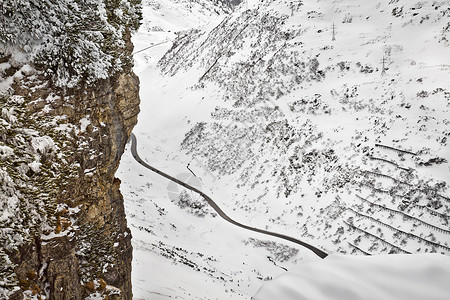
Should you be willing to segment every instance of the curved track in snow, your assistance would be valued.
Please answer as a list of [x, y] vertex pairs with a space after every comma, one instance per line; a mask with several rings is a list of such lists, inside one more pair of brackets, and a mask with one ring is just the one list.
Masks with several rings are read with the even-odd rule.
[[188, 189], [198, 194], [205, 199], [210, 206], [214, 209], [221, 218], [230, 223], [234, 225], [242, 228], [248, 230], [268, 235], [286, 240], [295, 243], [308, 249], [313, 252], [322, 259], [328, 256], [328, 254], [321, 250], [309, 244], [289, 236], [252, 227], [240, 223], [232, 219], [222, 211], [220, 207], [207, 195], [198, 189], [190, 185], [155, 168], [149, 165], [140, 158], [137, 152], [137, 139], [135, 135], [131, 132], [131, 137], [132, 143], [131, 148], [131, 152], [135, 160], [140, 164], [146, 168]]

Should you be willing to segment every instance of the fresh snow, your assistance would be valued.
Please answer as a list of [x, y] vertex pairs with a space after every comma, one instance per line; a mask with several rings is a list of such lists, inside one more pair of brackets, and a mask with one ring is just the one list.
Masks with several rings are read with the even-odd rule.
[[81, 132], [85, 132], [87, 127], [91, 124], [91, 122], [89, 118], [89, 116], [87, 117], [82, 118], [79, 122], [80, 122], [80, 130]]
[[[351, 0], [330, 3], [326, 1], [303, 1], [303, 6], [291, 7], [288, 1], [250, 1], [249, 8], [258, 8], [259, 14], [245, 13], [245, 2], [228, 21], [228, 25], [239, 29], [248, 25], [235, 39], [235, 44], [216, 43], [230, 32], [213, 33], [226, 16], [215, 14], [194, 2], [178, 1], [144, 1], [144, 22], [133, 38], [135, 49], [135, 70], [141, 81], [141, 111], [138, 124], [133, 131], [138, 139], [138, 152], [147, 163], [175, 177], [193, 181], [194, 176], [201, 184], [201, 189], [219, 204], [230, 217], [249, 225], [293, 236], [334, 254], [384, 254], [404, 251], [413, 253], [434, 252], [449, 254], [449, 203], [434, 206], [432, 189], [438, 190], [440, 182], [450, 183], [450, 149], [444, 139], [450, 136], [448, 76], [449, 68], [448, 43], [438, 41], [446, 34], [441, 32], [446, 19], [444, 0], [434, 13], [434, 3], [425, 1], [420, 9], [410, 2], [364, 4]], [[294, 268], [317, 264], [334, 268], [333, 261], [357, 265], [387, 264], [398, 258], [403, 263], [402, 256], [374, 256], [369, 259], [332, 256], [322, 262], [308, 250], [280, 240], [256, 234], [237, 228], [210, 214], [200, 218], [176, 202], [176, 193], [200, 201], [197, 195], [176, 187], [165, 179], [140, 166], [132, 157], [128, 146], [118, 170], [134, 249], [132, 281], [134, 298], [139, 299], [247, 299], [256, 294], [262, 284]], [[306, 80], [287, 89], [283, 84], [294, 81], [290, 76], [294, 63], [311, 62], [315, 58], [326, 75], [320, 80]], [[192, 28], [177, 55], [167, 56], [157, 65], [179, 35]], [[273, 91], [278, 86], [285, 95], [258, 103], [257, 90]], [[190, 143], [182, 144], [189, 130], [203, 127], [204, 135]], [[393, 177], [430, 192], [426, 197], [406, 186], [393, 182]], [[281, 54], [273, 63], [273, 77], [267, 77], [267, 65], [279, 50]], [[234, 105], [238, 93], [255, 106]], [[217, 64], [200, 84], [199, 79], [218, 57]], [[249, 60], [255, 64], [252, 76], [244, 77]], [[403, 17], [393, 18], [391, 10], [403, 6]], [[411, 255], [419, 261], [432, 264], [434, 260], [422, 255]], [[282, 126], [267, 127], [270, 123], [285, 124], [291, 129], [282, 135]], [[444, 158], [447, 163], [423, 165], [437, 157]], [[376, 144], [417, 153], [414, 157]], [[333, 21], [336, 26], [336, 42], [330, 41]], [[389, 69], [381, 76], [383, 55]], [[284, 41], [284, 31], [296, 36], [290, 40]], [[301, 163], [312, 169], [291, 170]], [[283, 14], [288, 16], [282, 25], [276, 18]], [[447, 188], [438, 191], [445, 197], [450, 197]], [[390, 197], [395, 194], [407, 194], [409, 198]], [[295, 187], [287, 197], [285, 187]], [[264, 38], [271, 38], [272, 44], [264, 45]], [[290, 172], [283, 178], [280, 169]], [[263, 111], [275, 112], [268, 117]]]
[[276, 299], [291, 300], [314, 299], [376, 300], [439, 300], [448, 299], [450, 292], [450, 257], [437, 254], [417, 254], [413, 255], [384, 255], [368, 257], [332, 255], [322, 261], [305, 263], [265, 284], [252, 300], [271, 300]]

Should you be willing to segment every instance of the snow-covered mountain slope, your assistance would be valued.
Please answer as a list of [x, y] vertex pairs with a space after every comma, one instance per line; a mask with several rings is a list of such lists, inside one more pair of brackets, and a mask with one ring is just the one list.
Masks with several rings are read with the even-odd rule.
[[[139, 165], [128, 150], [123, 156], [118, 174], [122, 181], [121, 189], [124, 195], [129, 224], [133, 237], [133, 294], [135, 299], [165, 299], [169, 297], [183, 299], [248, 299], [257, 292], [261, 283], [281, 274], [301, 261], [313, 261], [318, 259], [312, 252], [278, 240], [236, 228], [220, 219], [205, 206], [200, 209], [180, 208], [179, 198], [197, 201], [201, 199]], [[140, 115], [140, 128], [134, 131], [138, 137], [138, 149], [140, 156], [157, 167], [210, 193], [202, 182], [191, 174], [185, 164], [190, 160], [186, 155], [180, 160], [178, 148], [185, 134], [190, 128], [191, 121], [184, 119], [185, 110], [195, 111], [195, 107], [176, 110], [166, 106], [167, 97], [161, 96], [168, 91], [162, 88], [166, 79], [160, 76], [156, 63], [171, 46], [170, 41], [135, 54], [136, 71], [141, 81], [142, 110], [147, 112]], [[211, 28], [225, 16], [195, 6], [191, 13], [186, 13], [187, 2], [165, 1], [154, 7], [144, 2], [144, 24], [133, 38], [136, 52], [149, 46], [175, 37], [174, 33], [194, 27]], [[164, 120], [173, 113], [173, 123]], [[204, 111], [198, 111], [199, 118], [204, 115]], [[195, 168], [197, 162], [193, 160], [191, 168]], [[153, 30], [154, 26], [159, 26], [158, 32]], [[158, 146], [170, 146], [164, 150]], [[170, 127], [180, 129], [171, 131]], [[151, 141], [150, 136], [158, 139]], [[177, 94], [176, 89], [169, 89]]]
[[295, 269], [264, 285], [253, 299], [258, 300], [268, 300], [277, 299], [290, 300], [313, 299], [340, 299], [353, 300], [366, 299], [405, 300], [422, 299], [437, 300], [446, 299], [450, 293], [450, 287], [447, 282], [450, 275], [450, 257], [434, 254], [418, 254], [416, 255], [384, 255], [368, 257], [354, 256], [329, 256], [323, 261], [304, 264]]
[[[142, 0], [144, 19], [139, 30], [133, 37], [133, 42], [135, 46], [136, 71], [139, 72], [144, 68], [148, 67], [156, 63], [161, 57], [161, 52], [156, 52], [160, 47], [150, 50], [145, 50], [150, 46], [163, 42], [173, 40], [176, 36], [176, 32], [199, 27], [212, 20], [225, 14], [231, 12], [234, 1], [223, 0], [197, 0], [193, 1], [179, 0], [166, 1], [160, 0]], [[164, 51], [168, 50], [163, 47]]]
[[[293, 233], [339, 239], [356, 230], [381, 226], [377, 236], [397, 234], [404, 240], [410, 233], [427, 234], [406, 245], [404, 251], [415, 252], [422, 246], [430, 251], [435, 238], [443, 243], [448, 241], [448, 196], [446, 185], [449, 175], [447, 136], [449, 132], [448, 110], [449, 94], [446, 88], [449, 58], [445, 55], [449, 49], [442, 35], [448, 21], [448, 8], [432, 2], [404, 8], [405, 13], [398, 17], [398, 4], [360, 5], [349, 0], [331, 5], [306, 3], [293, 11], [284, 1], [271, 1], [259, 7], [227, 18], [210, 32], [192, 32], [179, 38], [159, 64], [167, 75], [195, 78], [193, 88], [209, 102], [213, 91], [216, 101], [211, 120], [197, 122], [183, 140], [182, 147], [194, 157], [200, 157], [207, 168], [219, 176], [231, 176], [224, 180], [241, 189], [234, 198], [240, 200], [224, 203], [239, 210], [248, 218], [256, 214], [263, 224], [268, 223], [279, 229], [287, 228]], [[337, 247], [323, 243], [324, 248], [346, 252], [354, 248], [336, 240]], [[379, 244], [381, 249], [366, 252], [388, 252], [397, 248]], [[386, 226], [396, 226], [402, 218], [407, 219], [400, 231]], [[332, 41], [332, 22], [336, 24], [336, 41]], [[436, 251], [447, 252], [449, 245], [442, 244]], [[190, 98], [192, 93], [188, 90], [185, 97]]]
[[[450, 175], [449, 120], [450, 92], [447, 81], [450, 71], [449, 41], [450, 1], [396, 1], [362, 4], [358, 1], [288, 1], [275, 0], [241, 5], [233, 14], [215, 17], [198, 12], [180, 20], [176, 18], [178, 11], [174, 2], [160, 7], [166, 12], [163, 20], [173, 20], [161, 32], [139, 32], [135, 39], [136, 50], [170, 37], [175, 41], [136, 54], [137, 70], [141, 79], [142, 110], [139, 123], [134, 132], [138, 137], [140, 154], [150, 164], [169, 173], [195, 182], [233, 218], [247, 224], [300, 238], [331, 253], [358, 254], [450, 252]], [[173, 191], [168, 182], [144, 170], [126, 153], [120, 171], [135, 242], [135, 294], [142, 298], [152, 292], [192, 299], [211, 298], [247, 298], [257, 291], [259, 278], [274, 277], [284, 270], [273, 265], [272, 241], [300, 251], [289, 261], [274, 260], [276, 264], [289, 268], [309, 252], [295, 246], [257, 236], [226, 224], [210, 215], [199, 218], [176, 206], [186, 197], [181, 190]], [[215, 272], [227, 274], [222, 281], [194, 268], [180, 264], [182, 257], [200, 266], [196, 252], [216, 259]], [[233, 265], [234, 257], [244, 257], [245, 265]], [[206, 278], [211, 289], [196, 288]], [[254, 252], [256, 245], [265, 245], [260, 252]], [[224, 231], [236, 237], [227, 240]], [[164, 22], [155, 17], [148, 22]], [[250, 256], [254, 265], [246, 265]], [[167, 49], [165, 56], [154, 66]]]

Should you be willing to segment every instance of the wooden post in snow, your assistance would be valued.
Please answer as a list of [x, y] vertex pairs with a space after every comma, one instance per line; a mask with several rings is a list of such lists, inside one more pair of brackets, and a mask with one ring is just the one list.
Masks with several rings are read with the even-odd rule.
[[333, 22], [332, 29], [332, 41], [335, 41], [336, 40], [335, 35], [335, 25]]
[[387, 68], [386, 67], [386, 60], [385, 56], [383, 56], [382, 63], [382, 70], [381, 74], [383, 77], [386, 73]]

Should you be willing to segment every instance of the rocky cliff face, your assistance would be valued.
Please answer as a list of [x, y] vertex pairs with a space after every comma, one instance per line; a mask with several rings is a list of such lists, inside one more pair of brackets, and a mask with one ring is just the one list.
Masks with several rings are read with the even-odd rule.
[[[131, 235], [126, 222], [119, 180], [114, 177], [126, 142], [137, 119], [139, 108], [139, 79], [131, 70], [131, 64], [123, 64], [119, 70], [110, 71], [108, 76], [102, 76], [91, 83], [82, 81], [73, 87], [58, 86], [55, 75], [46, 71], [44, 66], [39, 66], [29, 59], [30, 55], [0, 43], [0, 84], [8, 87], [0, 92], [0, 243], [0, 299], [27, 299], [34, 297], [41, 299], [131, 299], [131, 262], [132, 258]], [[122, 56], [130, 59], [133, 48], [130, 39], [129, 30], [124, 30]]]
[[[67, 125], [73, 129], [67, 139], [70, 144], [65, 151], [69, 149], [73, 154], [67, 157], [71, 166], [75, 166], [76, 174], [63, 186], [57, 187], [56, 209], [54, 215], [53, 227], [43, 231], [41, 236], [34, 236], [31, 242], [22, 245], [10, 255], [21, 291], [14, 293], [19, 300], [24, 291], [46, 295], [58, 299], [80, 299], [93, 292], [106, 295], [120, 294], [119, 299], [131, 299], [131, 260], [132, 256], [131, 237], [126, 222], [119, 180], [114, 178], [126, 142], [133, 127], [136, 123], [139, 110], [139, 79], [129, 71], [101, 81], [94, 87], [79, 91], [71, 91], [51, 102], [47, 100], [36, 101], [37, 95], [26, 93], [30, 90], [21, 90], [22, 95], [30, 97], [27, 102], [29, 110], [37, 114], [42, 113], [50, 105], [49, 113], [54, 118], [67, 115]], [[38, 93], [50, 93], [50, 89]]]

